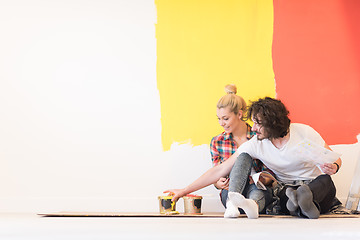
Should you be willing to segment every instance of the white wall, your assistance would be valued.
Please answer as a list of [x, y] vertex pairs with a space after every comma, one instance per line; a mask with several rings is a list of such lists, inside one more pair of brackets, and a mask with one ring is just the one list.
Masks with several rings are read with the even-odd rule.
[[[0, 1], [0, 154], [0, 212], [90, 211], [158, 211], [158, 197], [167, 188], [184, 186], [211, 166], [208, 146], [174, 145], [171, 151], [163, 152], [161, 142], [160, 103], [156, 80], [156, 39], [155, 34], [156, 8], [153, 0], [70, 0], [64, 1], [22, 0]], [[217, 192], [210, 186], [205, 192], [212, 192], [217, 196], [207, 196], [215, 201], [215, 208], [223, 209], [218, 204]]]
[[[157, 196], [170, 187], [178, 188], [187, 185], [211, 166], [208, 145], [197, 146], [173, 144], [170, 151], [163, 153], [161, 143], [160, 104], [156, 81], [156, 39], [155, 35], [156, 9], [153, 0], [65, 0], [59, 1], [29, 0], [0, 0], [0, 191], [0, 212], [104, 211], [139, 211], [158, 212]], [[223, 211], [217, 191], [211, 186], [198, 192], [204, 196], [203, 211]], [[182, 210], [180, 199], [177, 210]]]
[[342, 165], [340, 171], [332, 177], [336, 187], [337, 191], [337, 196], [342, 202], [344, 206], [350, 190], [352, 182], [356, 181], [360, 184], [360, 171], [355, 174], [358, 164], [360, 164], [360, 135], [357, 135], [358, 142], [354, 144], [342, 144], [329, 146], [335, 151], [341, 153]]
[[6, 1], [0, 0], [0, 7], [0, 80], [0, 160], [1, 164], [0, 181], [0, 211], [25, 211], [77, 209], [122, 209], [126, 200], [142, 196], [149, 199], [161, 180], [159, 172], [164, 164], [158, 156], [162, 154], [159, 97], [156, 82], [156, 42], [155, 33], [156, 9], [153, 1], [139, 0], [134, 1], [102, 0], [90, 1], [74, 0], [60, 1], [24, 0]]

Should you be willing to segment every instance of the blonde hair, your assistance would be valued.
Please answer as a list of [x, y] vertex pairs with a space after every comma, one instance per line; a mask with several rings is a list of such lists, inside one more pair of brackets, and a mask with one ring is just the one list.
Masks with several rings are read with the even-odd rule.
[[245, 114], [246, 108], [247, 106], [245, 101], [241, 96], [237, 95], [236, 96], [237, 90], [237, 89], [236, 85], [232, 84], [229, 84], [225, 86], [225, 90], [227, 93], [227, 94], [220, 98], [220, 99], [217, 104], [217, 108], [221, 108], [230, 107], [230, 111], [236, 113], [234, 114], [238, 114], [241, 109]]

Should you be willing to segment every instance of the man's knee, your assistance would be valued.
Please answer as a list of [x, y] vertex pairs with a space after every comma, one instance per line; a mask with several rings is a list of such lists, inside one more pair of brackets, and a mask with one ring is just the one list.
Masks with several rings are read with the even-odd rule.
[[[328, 187], [333, 188], [335, 188], [334, 182], [332, 180], [331, 176], [326, 174], [322, 174], [324, 175], [321, 175], [314, 179], [312, 182], [314, 182], [314, 184], [321, 184], [321, 187], [324, 188]], [[313, 183], [308, 184], [310, 185]]]

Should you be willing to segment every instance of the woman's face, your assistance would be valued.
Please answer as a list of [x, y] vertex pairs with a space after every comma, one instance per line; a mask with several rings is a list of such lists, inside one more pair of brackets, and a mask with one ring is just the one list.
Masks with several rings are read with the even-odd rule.
[[231, 133], [238, 127], [240, 122], [241, 122], [242, 113], [241, 110], [238, 114], [234, 114], [236, 113], [230, 111], [230, 107], [226, 107], [224, 108], [217, 108], [217, 115], [219, 122], [219, 124], [223, 127], [225, 132], [227, 133]]

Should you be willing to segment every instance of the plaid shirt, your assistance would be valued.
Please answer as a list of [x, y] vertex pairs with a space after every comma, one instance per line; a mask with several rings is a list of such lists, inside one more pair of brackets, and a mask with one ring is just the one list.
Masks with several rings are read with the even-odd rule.
[[[231, 133], [228, 134], [224, 132], [216, 136], [211, 140], [210, 149], [212, 157], [212, 162], [213, 166], [216, 166], [227, 160], [230, 156], [234, 154], [237, 149], [236, 143]], [[256, 159], [254, 159], [253, 163], [253, 167], [255, 171], [255, 172], [268, 171], [272, 173], [260, 160]], [[252, 131], [251, 132], [251, 127], [247, 122], [247, 139], [250, 140], [256, 133]]]

